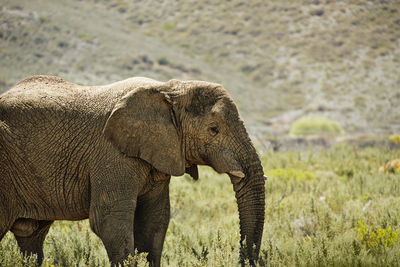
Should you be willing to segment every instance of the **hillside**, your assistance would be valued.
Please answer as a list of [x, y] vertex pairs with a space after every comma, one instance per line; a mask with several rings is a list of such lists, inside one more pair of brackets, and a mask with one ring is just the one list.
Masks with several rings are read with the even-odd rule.
[[333, 1], [327, 0], [265, 1], [257, 0], [249, 2], [241, 0], [223, 1], [125, 1], [121, 0], [65, 1], [51, 1], [3, 0], [0, 11], [0, 86], [5, 90], [24, 77], [35, 74], [53, 74], [81, 84], [103, 84], [133, 76], [145, 76], [162, 80], [174, 78], [208, 80], [222, 83], [232, 94], [253, 136], [260, 137], [287, 133], [290, 125], [295, 119], [305, 115], [324, 116], [340, 122], [347, 134], [384, 134], [400, 131], [400, 38], [400, 1]]

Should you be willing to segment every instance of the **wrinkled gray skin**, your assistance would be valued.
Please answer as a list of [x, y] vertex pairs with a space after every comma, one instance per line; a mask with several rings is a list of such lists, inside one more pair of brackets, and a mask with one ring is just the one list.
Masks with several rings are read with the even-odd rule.
[[80, 86], [52, 76], [36, 76], [25, 79], [0, 97], [0, 240], [8, 230], [13, 232], [22, 251], [27, 254], [37, 253], [39, 264], [43, 258], [42, 245], [53, 220], [79, 220], [89, 218], [91, 228], [102, 240], [112, 263], [120, 263], [137, 248], [140, 252], [149, 252], [148, 259], [152, 266], [159, 266], [163, 243], [170, 217], [169, 184], [171, 175], [178, 176], [187, 172], [197, 180], [197, 165], [208, 165], [219, 173], [229, 173], [239, 207], [242, 260], [248, 257], [253, 265], [259, 253], [264, 220], [265, 192], [262, 166], [234, 104], [224, 88], [217, 84], [198, 81], [180, 81], [174, 80], [164, 83], [145, 78], [133, 78], [104, 86]]

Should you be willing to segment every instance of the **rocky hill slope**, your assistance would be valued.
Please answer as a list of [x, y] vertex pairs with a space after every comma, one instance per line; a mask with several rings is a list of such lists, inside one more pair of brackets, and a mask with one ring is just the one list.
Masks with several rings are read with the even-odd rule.
[[400, 1], [324, 0], [269, 1], [256, 0], [206, 1], [126, 1], [122, 0], [62, 1], [52, 1], [2, 0], [0, 10], [0, 87], [5, 90], [26, 76], [37, 74], [48, 74], [57, 75], [74, 82], [85, 84], [103, 84], [133, 76], [145, 76], [162, 80], [173, 78], [210, 80], [221, 83], [228, 89], [235, 100], [253, 136], [280, 135], [287, 134], [290, 124], [299, 117], [310, 115], [324, 116], [339, 122], [348, 134], [384, 134], [400, 131]]

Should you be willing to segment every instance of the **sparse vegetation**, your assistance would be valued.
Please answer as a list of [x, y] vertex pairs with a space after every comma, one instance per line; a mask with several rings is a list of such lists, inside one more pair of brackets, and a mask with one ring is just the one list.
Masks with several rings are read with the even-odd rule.
[[[400, 245], [398, 241], [400, 214], [400, 174], [378, 172], [378, 167], [393, 158], [400, 158], [400, 150], [384, 150], [375, 148], [361, 149], [343, 145], [318, 152], [309, 151], [289, 152], [267, 152], [261, 155], [265, 171], [270, 177], [266, 183], [266, 210], [264, 232], [260, 258], [260, 266], [351, 266], [398, 266], [400, 262]], [[200, 180], [196, 181], [187, 176], [173, 178], [171, 182], [171, 221], [168, 229], [162, 257], [162, 266], [239, 266], [239, 222], [234, 193], [228, 177], [224, 175], [219, 175], [207, 168], [200, 168]], [[45, 242], [45, 252], [46, 258], [43, 266], [109, 266], [105, 250], [100, 240], [91, 232], [87, 221], [79, 222], [68, 222], [60, 221], [53, 225]], [[34, 258], [23, 258], [19, 253], [16, 242], [12, 234], [8, 233], [0, 244], [0, 266], [34, 266]], [[127, 260], [126, 264], [138, 263], [138, 266], [145, 266], [145, 255], [139, 254]], [[294, 177], [305, 177], [298, 180]]]

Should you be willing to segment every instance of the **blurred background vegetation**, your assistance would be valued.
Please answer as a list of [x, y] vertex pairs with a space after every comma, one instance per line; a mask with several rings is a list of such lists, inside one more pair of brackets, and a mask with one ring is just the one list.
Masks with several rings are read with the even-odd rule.
[[[5, 91], [18, 81], [30, 75], [41, 74], [56, 75], [78, 84], [93, 85], [105, 84], [135, 76], [144, 76], [165, 81], [172, 79], [194, 79], [218, 82], [226, 87], [235, 101], [261, 157], [265, 171], [269, 178], [266, 184], [266, 213], [260, 265], [276, 266], [400, 266], [400, 248], [398, 239], [400, 224], [400, 0], [298, 0], [290, 1], [234, 0], [178, 1], [78, 0], [56, 1], [0, 0], [0, 91]], [[187, 176], [171, 179], [171, 222], [167, 233], [162, 260], [163, 266], [237, 266], [239, 251], [239, 230], [237, 209], [231, 184], [226, 176], [219, 175], [207, 168], [200, 168], [200, 181], [195, 182]], [[99, 239], [90, 231], [87, 221], [79, 222], [56, 222], [45, 242], [46, 266], [108, 266], [106, 253]], [[0, 244], [0, 266], [34, 266], [33, 259], [20, 256], [14, 237], [9, 232]], [[127, 264], [137, 263], [144, 266], [143, 255], [132, 257]]]

